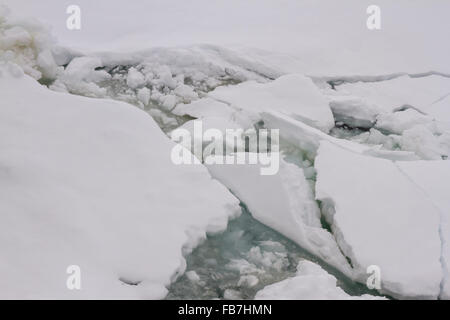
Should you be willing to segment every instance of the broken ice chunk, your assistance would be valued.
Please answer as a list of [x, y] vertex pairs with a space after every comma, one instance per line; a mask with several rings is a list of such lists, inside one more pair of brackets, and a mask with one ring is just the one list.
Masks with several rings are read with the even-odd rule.
[[375, 123], [377, 115], [382, 111], [377, 106], [368, 104], [362, 99], [354, 97], [335, 97], [330, 103], [330, 107], [333, 113], [336, 122], [340, 122], [352, 128], [371, 128]]
[[416, 185], [398, 169], [394, 162], [353, 153], [322, 140], [315, 163], [317, 172], [316, 195], [317, 199], [328, 204], [328, 210], [323, 211], [327, 216], [339, 245], [343, 252], [350, 260], [361, 282], [367, 282], [366, 268], [371, 265], [377, 265], [381, 271], [382, 292], [398, 297], [438, 298], [442, 275], [440, 260], [441, 243], [439, 237], [439, 213], [436, 208]]
[[234, 86], [218, 87], [209, 95], [218, 100], [227, 102], [233, 106], [251, 113], [254, 121], [258, 121], [260, 113], [267, 110], [276, 110], [302, 121], [327, 133], [334, 125], [334, 120], [330, 109], [328, 100], [321, 92], [311, 79], [302, 75], [296, 74], [293, 74], [280, 77], [272, 82], [266, 83], [258, 83], [254, 81], [249, 81]]

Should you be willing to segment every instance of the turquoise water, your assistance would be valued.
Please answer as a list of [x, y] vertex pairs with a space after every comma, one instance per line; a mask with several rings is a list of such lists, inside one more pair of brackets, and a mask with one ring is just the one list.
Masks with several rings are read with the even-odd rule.
[[[279, 233], [260, 223], [252, 217], [244, 206], [242, 206], [242, 215], [230, 222], [226, 231], [220, 234], [211, 235], [187, 257], [187, 269], [185, 274], [177, 279], [169, 288], [167, 299], [222, 299], [226, 298], [241, 299], [252, 299], [259, 290], [268, 285], [295, 275], [297, 265], [300, 260], [306, 259], [319, 264], [338, 279], [338, 285], [350, 295], [360, 295], [364, 293], [373, 293], [364, 286], [353, 282], [333, 268], [325, 264]], [[198, 278], [191, 272], [194, 271]]]

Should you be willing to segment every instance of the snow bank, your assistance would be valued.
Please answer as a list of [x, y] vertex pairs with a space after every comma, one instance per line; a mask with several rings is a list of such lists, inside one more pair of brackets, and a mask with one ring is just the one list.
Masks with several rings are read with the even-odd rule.
[[276, 175], [266, 176], [260, 175], [260, 165], [207, 165], [212, 176], [230, 189], [248, 208], [254, 218], [279, 232], [327, 263], [334, 266], [350, 276], [351, 271], [347, 262], [340, 252], [332, 235], [320, 226], [320, 211], [315, 200], [310, 186], [305, 178], [303, 170], [280, 159], [280, 169]]
[[[185, 268], [184, 256], [205, 236], [205, 232], [216, 232], [226, 227], [228, 218], [240, 212], [237, 199], [209, 175], [203, 166], [174, 166], [169, 159], [173, 144], [147, 114], [127, 104], [108, 100], [92, 99], [49, 91], [27, 76], [20, 76], [20, 68], [9, 65], [0, 68], [0, 150], [0, 278], [0, 298], [163, 298], [167, 291], [165, 287]], [[81, 290], [69, 291], [66, 286], [66, 268], [71, 265], [81, 266]], [[13, 70], [18, 77], [13, 77], [8, 69]]]
[[410, 297], [437, 298], [442, 275], [440, 260], [441, 242], [438, 234], [440, 213], [435, 206], [411, 180], [401, 172], [393, 162], [357, 154], [322, 140], [315, 163], [317, 171], [316, 198], [329, 205], [326, 214], [339, 245], [343, 252], [350, 260], [361, 281], [366, 282], [366, 268], [371, 265], [377, 265], [381, 270], [382, 291], [397, 297]]
[[220, 101], [225, 101], [233, 106], [251, 114], [252, 118], [255, 122], [259, 120], [259, 113], [268, 110], [278, 111], [304, 122], [327, 133], [334, 125], [334, 119], [328, 104], [328, 100], [321, 92], [311, 79], [299, 74], [293, 74], [280, 77], [272, 82], [262, 84], [252, 81], [247, 82], [232, 86], [220, 87], [211, 92], [210, 96]]
[[367, 294], [360, 296], [351, 296], [337, 286], [337, 280], [333, 275], [329, 274], [318, 265], [309, 261], [300, 261], [297, 267], [297, 272], [295, 276], [273, 284], [268, 286], [257, 292], [255, 299], [258, 300], [349, 300], [353, 299], [358, 300], [367, 300], [384, 299], [386, 298], [372, 296]]

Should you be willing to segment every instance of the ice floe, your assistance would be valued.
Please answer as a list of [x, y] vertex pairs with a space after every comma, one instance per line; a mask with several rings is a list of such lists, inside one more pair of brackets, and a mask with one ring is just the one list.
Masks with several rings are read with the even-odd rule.
[[268, 110], [279, 111], [304, 122], [327, 133], [334, 125], [334, 119], [329, 106], [329, 101], [321, 92], [311, 79], [299, 74], [293, 74], [280, 77], [272, 82], [262, 84], [252, 81], [243, 83], [233, 86], [225, 86], [217, 88], [208, 95], [220, 101], [223, 101], [245, 112], [249, 112], [253, 120], [258, 121], [260, 113]]
[[[166, 288], [185, 267], [183, 257], [209, 232], [224, 230], [229, 217], [239, 215], [238, 201], [227, 189], [211, 178], [204, 166], [174, 166], [169, 157], [173, 144], [146, 113], [125, 103], [108, 100], [88, 98], [50, 91], [31, 78], [21, 74], [19, 66], [2, 65], [0, 72], [0, 95], [2, 99], [0, 110], [0, 213], [0, 288], [0, 298], [163, 298], [167, 292]], [[66, 268], [74, 264], [81, 268], [82, 290], [68, 290]], [[15, 78], [9, 70], [14, 70]]]
[[382, 292], [401, 297], [438, 298], [442, 276], [440, 260], [441, 254], [441, 242], [439, 237], [440, 215], [436, 207], [398, 168], [394, 162], [354, 153], [322, 140], [315, 163], [315, 167], [317, 171], [316, 198], [329, 205], [327, 210], [323, 212], [326, 216], [341, 249], [350, 260], [355, 271], [359, 273], [360, 281], [365, 281], [366, 268], [371, 265], [377, 265], [381, 270]]

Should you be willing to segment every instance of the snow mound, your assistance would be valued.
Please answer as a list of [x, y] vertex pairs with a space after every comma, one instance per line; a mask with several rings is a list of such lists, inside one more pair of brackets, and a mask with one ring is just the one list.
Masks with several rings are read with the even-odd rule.
[[[50, 91], [28, 76], [13, 77], [4, 65], [0, 70], [0, 95], [2, 99], [0, 110], [0, 253], [0, 297], [9, 299], [82, 298], [163, 298], [167, 292], [166, 288], [185, 267], [184, 256], [209, 232], [224, 230], [229, 217], [239, 214], [238, 200], [211, 177], [203, 166], [176, 166], [169, 160], [173, 144], [147, 114], [127, 104], [108, 100], [86, 98]], [[71, 265], [78, 265], [81, 269], [81, 290], [68, 290], [66, 268]]]
[[439, 236], [440, 215], [435, 206], [411, 180], [400, 171], [394, 162], [353, 153], [322, 140], [315, 163], [317, 171], [316, 198], [327, 204], [328, 209], [324, 212], [342, 251], [350, 260], [362, 283], [366, 281], [366, 268], [371, 265], [377, 265], [381, 271], [382, 292], [401, 297], [437, 298], [442, 275], [440, 260], [441, 242]]
[[273, 284], [268, 286], [257, 292], [255, 299], [258, 300], [353, 300], [371, 300], [380, 299], [384, 300], [385, 298], [365, 294], [361, 296], [351, 296], [337, 286], [337, 279], [332, 275], [328, 273], [316, 264], [306, 260], [298, 263], [297, 272], [295, 276]]

